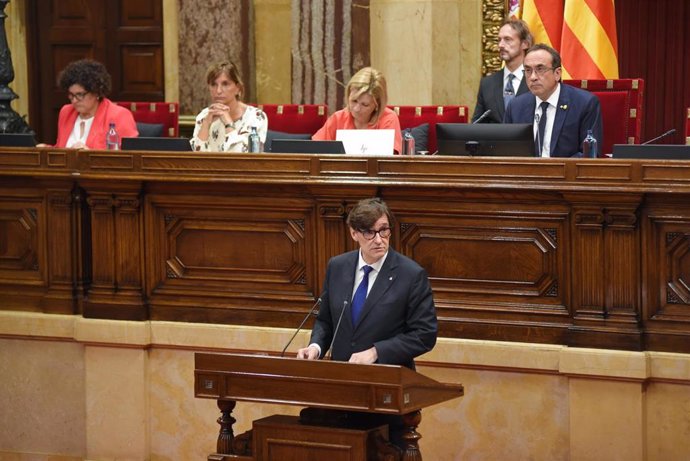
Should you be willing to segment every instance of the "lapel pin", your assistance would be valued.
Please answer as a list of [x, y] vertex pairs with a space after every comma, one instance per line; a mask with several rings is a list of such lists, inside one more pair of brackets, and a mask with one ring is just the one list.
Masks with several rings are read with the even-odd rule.
[[568, 106], [569, 105], [566, 104], [558, 106], [561, 108], [559, 109], [566, 110], [567, 110]]
[[393, 279], [393, 278], [391, 275], [389, 278], [389, 281], [392, 281]]

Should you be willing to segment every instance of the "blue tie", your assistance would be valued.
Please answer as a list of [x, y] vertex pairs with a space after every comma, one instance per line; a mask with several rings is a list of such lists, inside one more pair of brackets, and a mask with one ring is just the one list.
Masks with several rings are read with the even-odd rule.
[[374, 269], [370, 266], [363, 266], [362, 269], [364, 271], [364, 275], [360, 284], [354, 294], [352, 301], [351, 309], [352, 317], [352, 322], [353, 326], [356, 325], [366, 300], [368, 288], [368, 274]]
[[508, 78], [505, 86], [503, 95], [504, 99], [504, 108], [507, 108], [507, 106], [510, 101], [515, 95], [512, 82], [515, 77], [513, 73], [508, 74]]

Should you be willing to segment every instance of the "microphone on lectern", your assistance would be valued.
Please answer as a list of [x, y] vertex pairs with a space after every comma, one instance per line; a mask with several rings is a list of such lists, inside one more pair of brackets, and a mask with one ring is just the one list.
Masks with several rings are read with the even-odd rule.
[[340, 314], [339, 318], [333, 333], [332, 340], [329, 347], [328, 353], [329, 357], [327, 358], [331, 359], [332, 357], [333, 346], [343, 317], [344, 313], [346, 310], [348, 304], [349, 304], [347, 300], [344, 300], [342, 310]]
[[489, 115], [492, 111], [491, 109], [488, 109], [477, 118], [472, 124], [476, 124], [479, 123]]
[[658, 136], [641, 144], [642, 145], [652, 144], [653, 143], [659, 140], [675, 133], [677, 129], [673, 128]]
[[311, 315], [318, 315], [319, 311], [319, 307], [322, 301], [320, 296], [308, 312], [292, 336], [283, 349], [280, 356], [283, 357], [287, 349], [290, 345], [296, 336], [302, 328]]

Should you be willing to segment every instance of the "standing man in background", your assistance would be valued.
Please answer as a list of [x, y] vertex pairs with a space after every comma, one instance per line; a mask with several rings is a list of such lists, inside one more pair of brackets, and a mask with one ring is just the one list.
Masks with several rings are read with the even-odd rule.
[[523, 62], [526, 51], [532, 46], [533, 39], [526, 23], [518, 19], [506, 20], [499, 31], [498, 42], [499, 56], [505, 64], [503, 69], [481, 79], [476, 105], [471, 122], [475, 122], [488, 110], [492, 111], [482, 119], [482, 123], [502, 123], [506, 106], [514, 96], [528, 92], [528, 88], [523, 77]]

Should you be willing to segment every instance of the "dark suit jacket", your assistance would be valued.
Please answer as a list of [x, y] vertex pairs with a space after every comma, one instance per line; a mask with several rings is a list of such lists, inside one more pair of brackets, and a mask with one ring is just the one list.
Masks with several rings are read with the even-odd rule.
[[432, 349], [435, 344], [437, 335], [437, 321], [431, 287], [425, 270], [415, 262], [389, 248], [388, 255], [368, 295], [356, 327], [351, 324], [351, 301], [354, 285], [359, 249], [332, 258], [328, 263], [320, 310], [313, 329], [310, 342], [320, 344], [323, 358], [330, 346], [335, 329], [342, 312], [342, 320], [335, 336], [332, 354], [334, 360], [347, 361], [353, 353], [360, 352], [375, 346], [378, 354], [378, 363], [403, 365], [414, 369], [414, 358]]
[[[603, 134], [601, 110], [598, 98], [590, 92], [562, 83], [552, 133], [550, 145], [550, 157], [557, 157], [582, 156], [582, 142], [586, 136], [588, 129], [592, 129], [600, 150], [603, 144]], [[513, 98], [507, 109], [504, 120], [505, 123], [533, 123], [535, 118], [536, 100], [534, 95], [530, 93]]]
[[[492, 111], [481, 123], [502, 123], [505, 112], [503, 94], [504, 86], [503, 69], [481, 79], [478, 93], [476, 106], [473, 114], [472, 123], [483, 114], [488, 108]], [[526, 79], [523, 77], [518, 88], [517, 96], [529, 92], [526, 83]]]

